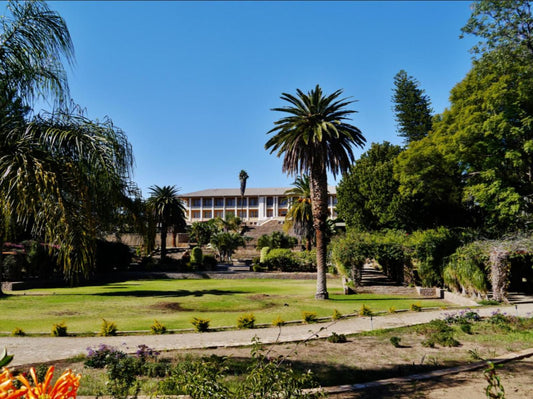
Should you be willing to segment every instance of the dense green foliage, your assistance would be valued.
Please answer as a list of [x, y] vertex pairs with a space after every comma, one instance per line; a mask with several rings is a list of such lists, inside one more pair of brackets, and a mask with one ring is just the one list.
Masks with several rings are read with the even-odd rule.
[[346, 235], [337, 237], [333, 240], [331, 245], [332, 259], [340, 275], [347, 279], [352, 286], [357, 287], [360, 283], [362, 269], [367, 260], [375, 260], [388, 276], [400, 282], [419, 284], [426, 286], [442, 286], [442, 273], [447, 257], [451, 255], [461, 243], [459, 235], [448, 229], [442, 227], [440, 228], [414, 232], [410, 235], [400, 231], [390, 231], [379, 233], [372, 233], [350, 230]]
[[387, 142], [381, 143], [372, 143], [371, 148], [362, 155], [342, 178], [337, 188], [338, 203], [336, 209], [339, 217], [346, 222], [347, 226], [363, 230], [378, 230], [386, 228], [401, 229], [409, 227], [413, 224], [412, 219], [413, 213], [409, 207], [409, 202], [399, 193], [399, 184], [394, 178], [393, 173], [394, 161], [402, 150], [400, 146], [393, 145]]
[[398, 130], [399, 136], [404, 138], [405, 144], [419, 140], [426, 136], [431, 129], [432, 125], [432, 112], [430, 100], [428, 96], [424, 94], [424, 90], [419, 88], [419, 82], [411, 76], [407, 75], [406, 71], [401, 70], [394, 76], [394, 93], [392, 99], [394, 105], [395, 117], [398, 124]]
[[280, 231], [275, 231], [270, 234], [271, 235], [265, 234], [259, 237], [257, 243], [257, 249], [261, 249], [265, 247], [268, 247], [272, 249], [281, 248], [289, 249], [294, 247], [297, 243], [297, 239], [291, 236]]

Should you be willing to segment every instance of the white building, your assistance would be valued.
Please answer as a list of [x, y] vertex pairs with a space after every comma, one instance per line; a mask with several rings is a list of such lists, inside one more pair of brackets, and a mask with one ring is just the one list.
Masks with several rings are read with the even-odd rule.
[[[254, 224], [261, 224], [266, 221], [275, 219], [279, 220], [283, 220], [288, 210], [289, 200], [284, 194], [290, 187], [285, 188], [247, 188], [242, 202], [239, 188], [233, 189], [209, 189], [183, 194], [179, 196], [184, 203], [186, 211], [186, 215], [188, 223], [199, 221], [204, 221], [218, 217], [224, 218], [230, 213], [239, 217], [244, 221]], [[337, 203], [336, 190], [336, 186], [328, 186], [328, 208], [331, 216], [336, 218], [335, 207]]]

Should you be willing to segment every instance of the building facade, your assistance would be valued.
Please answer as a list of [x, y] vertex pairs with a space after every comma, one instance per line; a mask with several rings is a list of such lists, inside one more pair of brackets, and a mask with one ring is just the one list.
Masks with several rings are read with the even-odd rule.
[[[189, 223], [208, 220], [219, 217], [224, 218], [230, 213], [239, 217], [244, 221], [253, 224], [259, 224], [271, 220], [283, 220], [289, 207], [289, 199], [283, 194], [291, 188], [247, 188], [244, 197], [241, 199], [240, 189], [209, 189], [183, 194], [179, 196], [185, 205], [187, 221]], [[335, 208], [337, 201], [335, 186], [328, 186], [328, 208], [331, 217], [336, 217]]]

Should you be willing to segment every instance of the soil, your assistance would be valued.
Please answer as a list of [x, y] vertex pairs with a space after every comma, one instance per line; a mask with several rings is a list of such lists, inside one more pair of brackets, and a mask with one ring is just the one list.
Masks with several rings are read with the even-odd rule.
[[[458, 338], [461, 343], [460, 347], [444, 347], [426, 348], [421, 343], [424, 337], [415, 333], [397, 333], [401, 338], [401, 346], [395, 349], [390, 342], [391, 332], [378, 336], [358, 336], [348, 337], [348, 342], [333, 344], [322, 339], [298, 344], [292, 343], [264, 347], [264, 354], [274, 358], [280, 356], [287, 357], [293, 367], [303, 370], [311, 370], [324, 381], [324, 386], [349, 385], [397, 377], [402, 377], [471, 363], [476, 361], [471, 354], [488, 359], [511, 352], [517, 352], [528, 347], [531, 343], [514, 342], [503, 345], [497, 339], [479, 342], [473, 339], [469, 341], [466, 335]], [[385, 386], [374, 389], [366, 389], [346, 394], [329, 394], [331, 399], [366, 398], [406, 398], [456, 399], [460, 397], [466, 399], [486, 398], [485, 389], [487, 385], [482, 368], [474, 371], [464, 372], [424, 381], [408, 381]], [[497, 371], [505, 390], [505, 398], [533, 398], [533, 357], [501, 364]], [[245, 348], [217, 348], [186, 351], [193, 354], [227, 356], [233, 359], [250, 357], [250, 347]], [[165, 356], [175, 356], [176, 352], [169, 352]], [[178, 353], [183, 356], [184, 351]]]

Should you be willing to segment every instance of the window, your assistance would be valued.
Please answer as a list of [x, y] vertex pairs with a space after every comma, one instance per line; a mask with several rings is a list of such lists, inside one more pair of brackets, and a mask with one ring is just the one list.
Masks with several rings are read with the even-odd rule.
[[331, 201], [330, 201], [332, 205], [337, 205], [337, 198], [336, 196], [332, 196], [330, 197]]
[[287, 209], [279, 209], [278, 212], [278, 216], [281, 217], [285, 217], [287, 213]]
[[273, 211], [272, 209], [268, 209], [267, 212], [267, 217], [273, 217]]
[[203, 218], [206, 219], [211, 219], [212, 217], [212, 212], [210, 211], [204, 211], [203, 214]]
[[245, 210], [239, 210], [238, 213], [238, 217], [242, 219], [247, 217], [246, 214], [247, 211]]
[[200, 219], [200, 211], [192, 211], [192, 219]]
[[203, 206], [206, 207], [211, 207], [212, 205], [212, 199], [210, 198], [204, 198], [203, 201]]
[[287, 206], [288, 202], [287, 198], [279, 198], [278, 200], [279, 202], [279, 206]]
[[215, 198], [215, 207], [223, 207], [224, 205], [224, 199], [222, 198]]
[[251, 197], [253, 198], [249, 198], [249, 205], [250, 207], [254, 206], [258, 206], [258, 198], [256, 197]]
[[267, 206], [273, 206], [273, 197], [267, 197], [266, 203], [267, 201]]
[[193, 198], [195, 199], [192, 199], [192, 207], [200, 207], [201, 205], [201, 199], [197, 198]]
[[252, 210], [249, 210], [249, 217], [252, 218], [258, 218], [258, 210], [256, 209]]
[[226, 198], [226, 207], [234, 207], [235, 205], [235, 199], [233, 198]]
[[243, 198], [245, 199], [238, 198], [237, 202], [237, 206], [239, 207], [243, 206], [241, 207], [246, 207], [247, 202], [247, 198]]
[[233, 216], [235, 216], [235, 212], [230, 210], [227, 210], [226, 213], [226, 217]]
[[221, 210], [215, 210], [214, 214], [215, 218], [220, 217], [218, 218], [223, 218], [223, 216], [224, 212]]

